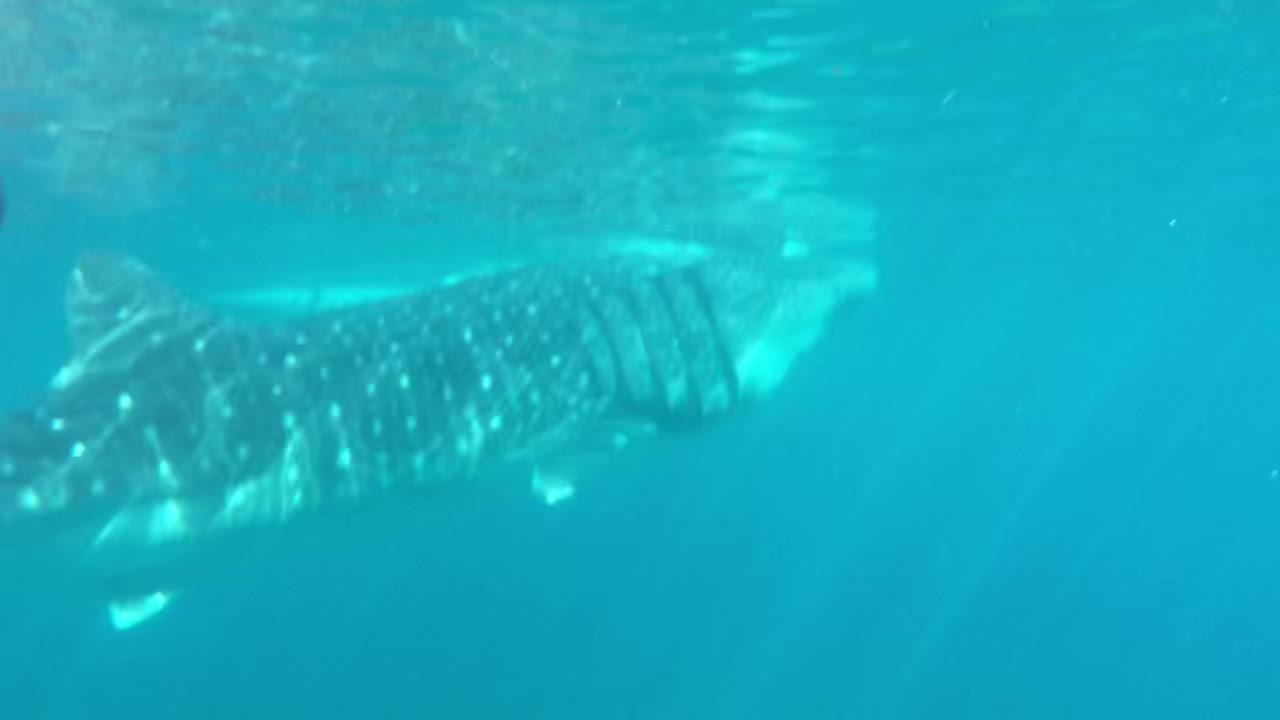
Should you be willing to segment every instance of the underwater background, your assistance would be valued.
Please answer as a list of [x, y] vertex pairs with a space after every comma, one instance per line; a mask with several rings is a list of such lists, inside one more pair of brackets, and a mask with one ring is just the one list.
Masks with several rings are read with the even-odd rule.
[[760, 251], [791, 247], [872, 257], [881, 275], [874, 302], [843, 316], [767, 404], [716, 428], [631, 454], [554, 510], [518, 492], [425, 511], [419, 522], [374, 524], [358, 537], [217, 570], [164, 616], [128, 634], [111, 631], [96, 600], [27, 586], [6, 576], [0, 591], [0, 713], [6, 718], [444, 717], [450, 718], [1280, 718], [1280, 331], [1280, 5], [1266, 0], [1120, 0], [652, 2], [345, 3], [291, 0], [0, 0], [0, 168], [7, 202], [0, 237], [0, 405], [6, 412], [34, 399], [66, 357], [63, 282], [77, 252], [107, 249], [140, 257], [190, 293], [216, 302], [266, 288], [391, 287], [479, 267], [651, 239]]

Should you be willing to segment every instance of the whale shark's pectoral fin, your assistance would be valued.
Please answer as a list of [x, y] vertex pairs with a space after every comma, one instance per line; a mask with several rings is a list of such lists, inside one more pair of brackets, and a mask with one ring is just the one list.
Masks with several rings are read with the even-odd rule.
[[550, 506], [558, 505], [572, 498], [576, 493], [576, 486], [581, 479], [597, 474], [616, 455], [637, 439], [651, 435], [656, 431], [650, 423], [620, 422], [602, 423], [595, 431], [585, 435], [574, 453], [540, 461], [535, 464], [531, 476], [531, 488], [536, 496]]
[[89, 571], [97, 573], [101, 592], [109, 599], [108, 612], [112, 626], [117, 630], [127, 630], [149, 621], [167, 608], [203, 559], [202, 546], [196, 542], [209, 527], [213, 505], [203, 496], [193, 497], [166, 497], [147, 502], [139, 501], [122, 509], [109, 519], [93, 539], [82, 561]]
[[544, 468], [535, 466], [532, 472], [531, 485], [533, 492], [549, 506], [555, 506], [572, 498], [576, 492], [574, 475], [566, 468]]
[[173, 593], [169, 591], [154, 591], [149, 593], [119, 598], [109, 603], [108, 610], [111, 623], [114, 629], [120, 631], [129, 630], [150, 620], [160, 613], [172, 603]]

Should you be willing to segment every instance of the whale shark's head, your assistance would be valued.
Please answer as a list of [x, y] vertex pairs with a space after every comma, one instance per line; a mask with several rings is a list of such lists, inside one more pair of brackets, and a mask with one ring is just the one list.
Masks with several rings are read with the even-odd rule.
[[770, 392], [785, 376], [795, 360], [815, 343], [824, 331], [832, 313], [846, 303], [871, 294], [876, 286], [876, 272], [870, 264], [854, 261], [835, 261], [806, 258], [774, 258], [745, 257], [706, 263], [701, 270], [701, 277], [715, 306], [724, 340], [735, 367], [743, 398], [758, 398]]

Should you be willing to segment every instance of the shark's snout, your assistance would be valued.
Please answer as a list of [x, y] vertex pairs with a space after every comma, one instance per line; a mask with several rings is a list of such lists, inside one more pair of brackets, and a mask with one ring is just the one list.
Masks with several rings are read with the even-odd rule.
[[835, 261], [806, 258], [749, 258], [707, 265], [704, 271], [704, 280], [716, 301], [725, 343], [730, 350], [743, 397], [751, 398], [766, 395], [783, 379], [796, 359], [813, 345], [824, 333], [833, 310], [874, 293], [877, 273], [872, 265], [857, 261]]

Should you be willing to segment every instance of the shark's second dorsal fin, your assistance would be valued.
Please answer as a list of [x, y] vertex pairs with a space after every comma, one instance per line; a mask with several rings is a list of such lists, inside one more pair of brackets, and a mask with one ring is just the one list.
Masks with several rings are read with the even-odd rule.
[[121, 256], [105, 254], [86, 254], [80, 258], [71, 274], [66, 293], [67, 318], [72, 352], [71, 361], [55, 381], [55, 385], [64, 385], [75, 380], [81, 373], [125, 369], [150, 348], [173, 336], [212, 319], [210, 311], [190, 300], [164, 282], [151, 270], [136, 260]]

